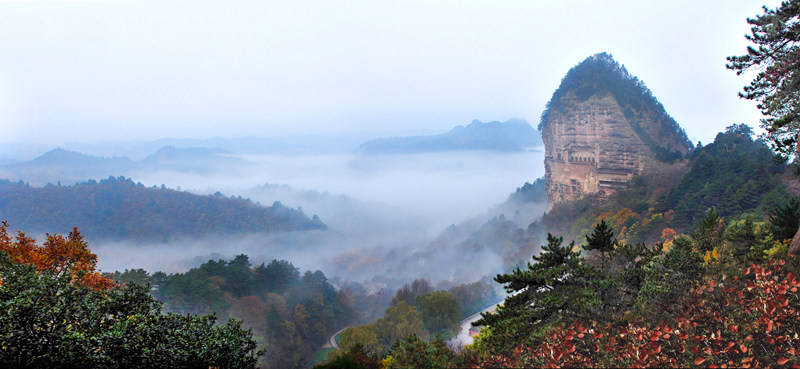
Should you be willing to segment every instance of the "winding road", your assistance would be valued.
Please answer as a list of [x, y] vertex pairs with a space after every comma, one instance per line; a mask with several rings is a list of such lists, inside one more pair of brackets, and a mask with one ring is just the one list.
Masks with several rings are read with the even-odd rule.
[[322, 348], [328, 348], [339, 349], [338, 345], [335, 338], [350, 326], [346, 326], [335, 333], [333, 334]]
[[[503, 302], [501, 301], [482, 310], [462, 320], [459, 324], [459, 331], [458, 335], [448, 341], [448, 345], [461, 347], [473, 343], [473, 338], [470, 333], [471, 323], [480, 319], [481, 313], [493, 311]], [[345, 326], [330, 337], [328, 341], [322, 348], [325, 349], [327, 348], [340, 349], [336, 341], [336, 337], [351, 326]]]
[[470, 332], [472, 322], [476, 321], [481, 318], [481, 313], [486, 312], [494, 311], [497, 307], [502, 301], [490, 306], [485, 309], [470, 316], [466, 318], [459, 323], [460, 326], [458, 334], [447, 342], [451, 346], [463, 347], [473, 343], [473, 338]]

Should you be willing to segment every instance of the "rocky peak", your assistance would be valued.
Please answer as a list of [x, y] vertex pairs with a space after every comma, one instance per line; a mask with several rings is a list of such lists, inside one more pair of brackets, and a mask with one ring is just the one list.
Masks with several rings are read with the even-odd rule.
[[545, 174], [548, 199], [551, 203], [573, 200], [587, 194], [597, 194], [603, 198], [626, 186], [634, 176], [654, 171], [681, 159], [688, 153], [692, 146], [685, 133], [644, 84], [606, 53], [600, 53], [586, 59], [568, 72], [548, 103], [539, 125], [545, 146]]

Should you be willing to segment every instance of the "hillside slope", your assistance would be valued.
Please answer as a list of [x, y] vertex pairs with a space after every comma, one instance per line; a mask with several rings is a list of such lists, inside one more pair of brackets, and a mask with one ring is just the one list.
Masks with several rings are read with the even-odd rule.
[[665, 229], [681, 232], [690, 232], [692, 227], [710, 207], [715, 207], [720, 216], [724, 217], [751, 212], [762, 214], [776, 205], [786, 202], [792, 192], [782, 181], [788, 165], [774, 161], [774, 156], [764, 142], [753, 138], [753, 131], [745, 125], [733, 125], [717, 135], [714, 143], [694, 149], [688, 156], [688, 162], [686, 167], [647, 176], [639, 176], [634, 178], [627, 189], [621, 190], [598, 205], [597, 196], [587, 196], [579, 200], [557, 204], [539, 221], [530, 225], [529, 230], [542, 240], [547, 233], [564, 235], [566, 240], [582, 241], [583, 237], [600, 218], [609, 220], [622, 238], [630, 242], [655, 242], [661, 239]]
[[267, 208], [245, 199], [226, 197], [220, 194], [203, 196], [163, 188], [149, 188], [125, 178], [107, 178], [99, 182], [91, 181], [71, 186], [55, 186], [35, 187], [19, 182], [0, 180], [0, 219], [7, 221], [15, 227], [36, 233], [44, 231], [66, 233], [76, 226], [89, 239], [166, 241], [179, 238], [190, 238], [213, 234], [257, 233], [322, 229], [327, 227], [316, 216], [309, 218], [300, 211], [286, 207], [277, 202]]

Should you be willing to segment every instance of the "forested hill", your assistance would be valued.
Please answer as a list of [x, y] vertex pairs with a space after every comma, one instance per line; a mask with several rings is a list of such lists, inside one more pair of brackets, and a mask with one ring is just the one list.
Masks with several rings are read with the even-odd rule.
[[434, 152], [458, 150], [483, 150], [507, 152], [523, 150], [527, 147], [538, 146], [542, 145], [540, 134], [524, 120], [518, 119], [511, 119], [505, 122], [482, 122], [474, 119], [468, 126], [458, 126], [446, 133], [436, 135], [424, 136], [399, 137], [381, 138], [368, 141], [362, 144], [358, 150], [365, 153], [401, 153]]
[[708, 208], [714, 207], [721, 216], [728, 216], [754, 210], [762, 210], [786, 201], [787, 191], [783, 183], [784, 178], [781, 174], [786, 170], [787, 165], [775, 160], [775, 155], [762, 140], [752, 138], [754, 134], [749, 126], [742, 124], [729, 126], [726, 131], [717, 134], [714, 142], [704, 147], [699, 147], [690, 154], [691, 169], [669, 194], [664, 203], [663, 209], [674, 209], [679, 228], [695, 224], [703, 216]]
[[260, 358], [260, 367], [279, 368], [308, 368], [312, 362], [314, 352], [336, 331], [357, 318], [352, 293], [348, 290], [336, 290], [321, 271], [307, 271], [301, 274], [300, 270], [287, 261], [275, 260], [267, 264], [251, 265], [247, 255], [239, 255], [231, 260], [211, 260], [184, 273], [166, 275], [160, 271], [150, 275], [141, 269], [118, 272], [109, 276], [122, 283], [134, 282], [154, 286], [153, 295], [165, 303], [166, 310], [184, 314], [203, 314], [216, 313], [223, 322], [229, 318], [241, 319], [263, 345], [267, 354]]
[[267, 208], [246, 199], [229, 197], [219, 194], [204, 196], [163, 188], [147, 187], [122, 177], [110, 178], [98, 182], [91, 181], [70, 186], [48, 185], [44, 187], [33, 187], [24, 183], [0, 180], [0, 220], [6, 220], [15, 227], [34, 233], [47, 232], [67, 233], [75, 226], [89, 239], [166, 241], [179, 238], [188, 238], [210, 235], [325, 229], [326, 225], [316, 216], [309, 218], [300, 211], [286, 207], [277, 202]]

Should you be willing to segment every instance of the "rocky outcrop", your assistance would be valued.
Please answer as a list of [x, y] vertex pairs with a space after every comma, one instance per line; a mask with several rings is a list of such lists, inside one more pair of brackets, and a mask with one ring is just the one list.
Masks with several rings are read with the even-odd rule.
[[550, 102], [539, 126], [545, 147], [545, 176], [548, 201], [552, 204], [576, 199], [589, 194], [596, 194], [602, 199], [625, 187], [636, 176], [659, 170], [665, 164], [681, 159], [691, 147], [686, 135], [639, 80], [631, 76], [607, 54], [599, 54], [589, 58], [571, 70], [564, 79]]

